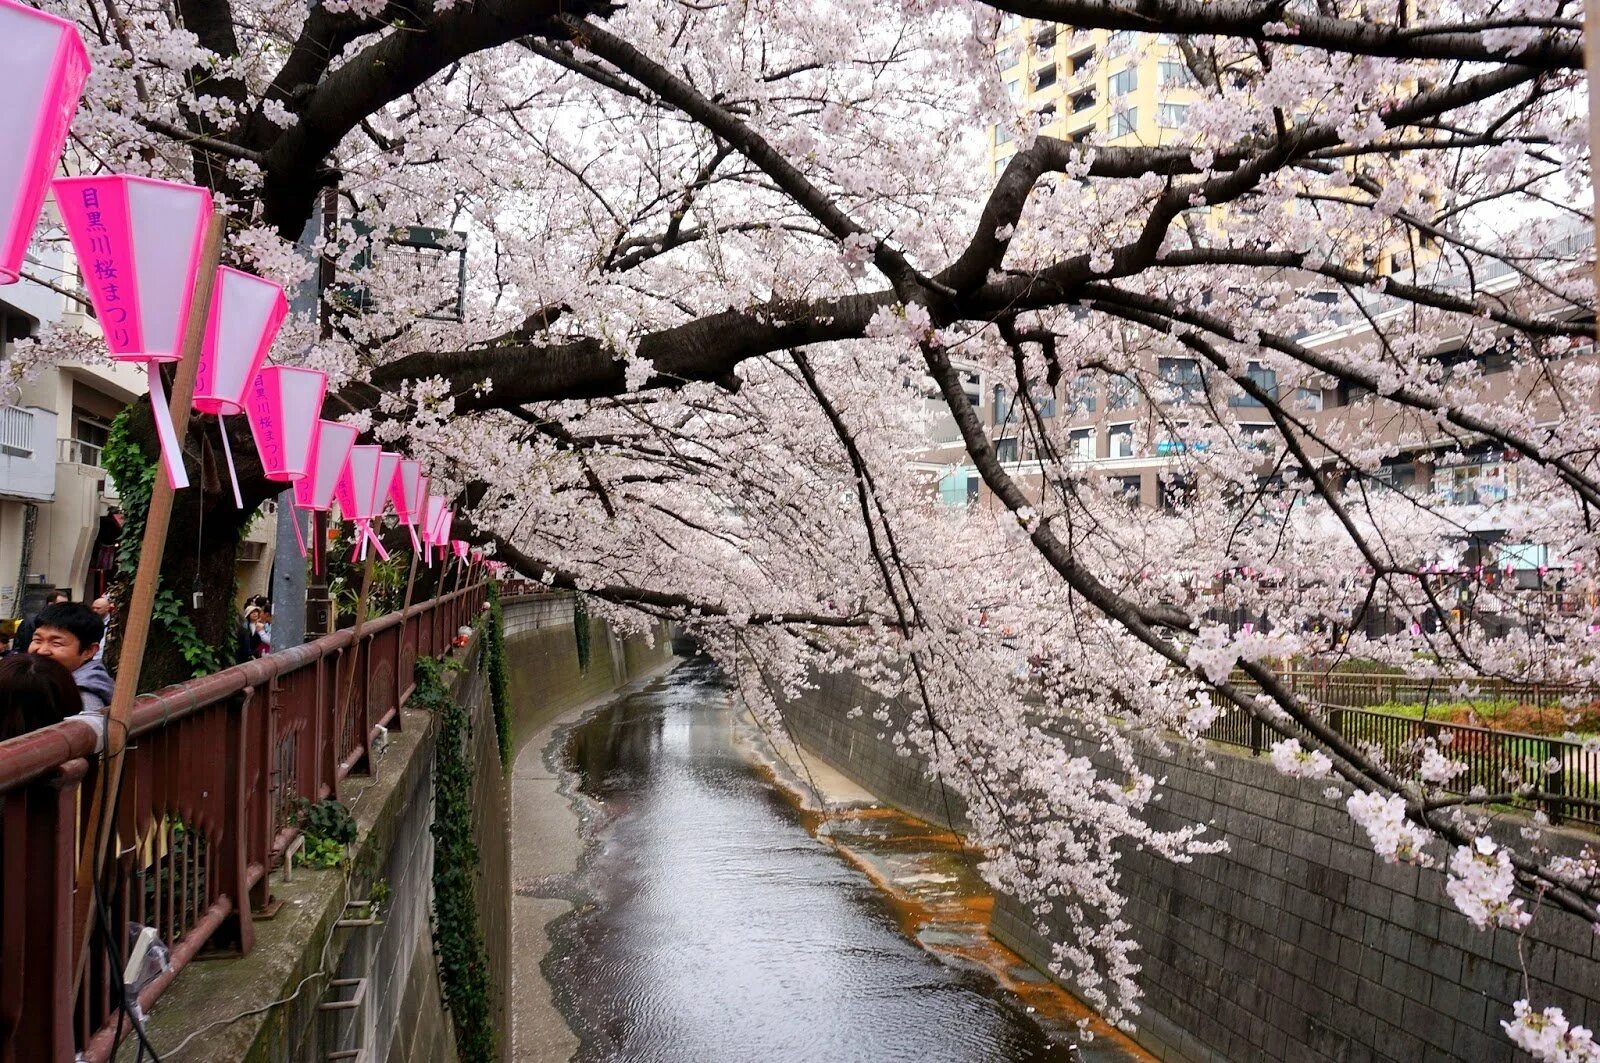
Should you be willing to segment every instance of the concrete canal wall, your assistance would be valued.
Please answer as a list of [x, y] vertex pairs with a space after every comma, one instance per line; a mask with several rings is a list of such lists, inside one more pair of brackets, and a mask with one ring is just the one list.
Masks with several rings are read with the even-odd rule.
[[[168, 1051], [189, 1037], [180, 1059], [285, 1063], [325, 1059], [332, 1053], [365, 1049], [363, 1058], [395, 1063], [451, 1063], [459, 1058], [443, 998], [432, 938], [434, 784], [437, 720], [431, 713], [406, 707], [370, 778], [351, 775], [339, 792], [361, 828], [347, 885], [343, 870], [296, 868], [290, 881], [274, 870], [271, 891], [281, 905], [270, 919], [256, 916], [256, 947], [244, 957], [191, 964], [163, 997], [148, 1022], [149, 1037], [158, 1051]], [[538, 720], [612, 691], [670, 658], [670, 641], [663, 630], [652, 646], [640, 638], [618, 638], [601, 620], [590, 621], [590, 667], [579, 667], [571, 595], [555, 594], [509, 599], [504, 603], [509, 674], [518, 737], [533, 733]], [[510, 1058], [513, 936], [509, 789], [500, 758], [479, 638], [457, 654], [462, 668], [446, 673], [456, 699], [467, 709], [471, 726], [466, 752], [473, 767], [473, 834], [480, 858], [473, 890], [488, 954], [492, 986], [490, 1002], [503, 1058]], [[366, 898], [380, 881], [390, 896], [380, 921], [372, 925], [338, 927], [347, 900]], [[132, 1060], [138, 1048], [130, 1037], [117, 1058]], [[357, 1006], [329, 1007], [357, 996]]]
[[[1167, 784], [1156, 827], [1207, 822], [1228, 842], [1229, 851], [1181, 867], [1139, 852], [1122, 859], [1123, 887], [1130, 899], [1126, 914], [1139, 944], [1145, 1000], [1137, 1040], [1162, 1060], [1226, 1061], [1261, 1060], [1509, 1060], [1515, 1057], [1499, 1025], [1523, 990], [1515, 936], [1478, 933], [1458, 914], [1444, 892], [1443, 872], [1382, 864], [1343, 810], [1321, 795], [1327, 784], [1286, 779], [1265, 761], [1215, 748], [1208, 766], [1191, 753], [1144, 756], [1142, 766]], [[795, 737], [807, 750], [901, 809], [933, 822], [961, 821], [959, 803], [943, 794], [917, 757], [899, 757], [874, 713], [887, 707], [852, 676], [829, 676], [784, 712]], [[1582, 920], [1542, 907], [1521, 947], [1534, 1002], [1562, 1007], [1572, 1022], [1600, 1026], [1600, 938]], [[1021, 905], [1001, 897], [993, 915], [992, 933], [1042, 970], [1049, 964], [1052, 941], [1068, 939], [1063, 926], [1040, 933]], [[891, 717], [903, 718], [903, 707], [890, 705]]]

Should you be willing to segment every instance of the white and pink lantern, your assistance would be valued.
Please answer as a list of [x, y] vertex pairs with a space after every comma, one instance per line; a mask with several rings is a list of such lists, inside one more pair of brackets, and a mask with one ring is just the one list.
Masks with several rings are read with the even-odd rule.
[[228, 267], [218, 267], [192, 403], [195, 410], [216, 415], [237, 507], [243, 507], [225, 420], [226, 416], [243, 413], [246, 389], [264, 361], [289, 308], [283, 289], [271, 281]]
[[209, 192], [199, 187], [124, 175], [59, 178], [53, 184], [58, 206], [112, 360], [146, 364], [153, 412], [167, 470], [175, 489], [188, 485], [158, 366], [179, 360], [213, 202]]
[[343, 515], [357, 524], [357, 542], [354, 559], [365, 560], [368, 543], [372, 544], [383, 559], [387, 560], [389, 556], [371, 524], [382, 515], [387, 499], [389, 483], [393, 477], [400, 455], [384, 452], [379, 446], [357, 445], [351, 447], [344, 471], [337, 484], [336, 495]]
[[410, 533], [414, 552], [420, 548], [415, 526], [421, 518], [426, 498], [426, 489], [430, 479], [422, 473], [420, 462], [413, 459], [402, 459], [397, 470], [391, 496], [399, 521], [405, 525]]
[[432, 564], [434, 546], [439, 545], [436, 533], [437, 527], [440, 522], [445, 506], [444, 496], [428, 494], [426, 498], [420, 532], [421, 539], [425, 547], [426, 563]]
[[17, 283], [31, 237], [37, 223], [51, 178], [57, 166], [91, 66], [75, 25], [68, 21], [12, 0], [0, 0], [0, 39], [5, 42], [5, 94], [0, 99], [0, 285]]
[[[309, 474], [293, 482], [296, 509], [311, 512], [325, 512], [331, 508], [337, 486], [344, 472], [350, 451], [358, 434], [357, 428], [337, 422], [319, 419], [313, 446], [313, 453]], [[320, 539], [314, 536], [314, 569], [321, 573], [322, 545]], [[306, 552], [297, 517], [292, 523], [303, 557]]]
[[331, 508], [337, 487], [342, 476], [351, 450], [358, 435], [358, 430], [352, 426], [328, 420], [319, 420], [310, 474], [294, 481], [295, 505], [300, 509], [312, 512], [325, 512]]
[[249, 380], [244, 403], [265, 478], [282, 482], [292, 482], [307, 476], [311, 471], [313, 444], [318, 431], [321, 411], [326, 391], [326, 374], [319, 371], [285, 366], [264, 366]]
[[456, 558], [463, 560], [467, 559], [469, 550], [469, 545], [465, 540], [457, 539], [452, 539], [450, 544]]

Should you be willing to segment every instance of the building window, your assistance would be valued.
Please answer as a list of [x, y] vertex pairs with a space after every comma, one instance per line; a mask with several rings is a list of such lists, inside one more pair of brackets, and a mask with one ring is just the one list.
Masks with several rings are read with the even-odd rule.
[[1012, 414], [1012, 405], [1011, 398], [1008, 388], [1004, 385], [996, 385], [994, 392], [994, 400], [993, 421], [994, 425], [1002, 425], [1008, 422]]
[[1190, 506], [1195, 501], [1195, 487], [1193, 478], [1187, 475], [1163, 475], [1158, 477], [1161, 509], [1168, 511], [1173, 511]]
[[1018, 61], [1018, 50], [1013, 47], [1009, 47], [996, 52], [996, 62], [999, 69], [1003, 71], [1015, 66]]
[[1125, 409], [1131, 407], [1135, 400], [1135, 389], [1133, 381], [1125, 375], [1117, 374], [1110, 379], [1108, 390], [1108, 409], [1113, 410]]
[[1109, 135], [1114, 138], [1130, 135], [1135, 132], [1137, 124], [1137, 108], [1128, 108], [1127, 109], [1113, 113], [1109, 121], [1108, 130]]
[[997, 146], [1009, 143], [1013, 140], [1013, 133], [1009, 125], [1001, 124], [995, 127], [994, 141]]
[[1109, 482], [1114, 492], [1130, 505], [1139, 505], [1142, 500], [1142, 477], [1137, 475], [1128, 476], [1112, 477]]
[[1163, 103], [1158, 107], [1158, 125], [1164, 128], [1176, 129], [1182, 128], [1185, 124], [1188, 106], [1183, 104]]
[[1071, 390], [1071, 410], [1073, 414], [1091, 413], [1096, 411], [1098, 389], [1094, 377], [1088, 373], [1081, 373], [1075, 378]]
[[995, 444], [995, 451], [997, 460], [1002, 463], [1015, 463], [1018, 459], [1018, 442], [1015, 437], [997, 440]]
[[1073, 113], [1079, 113], [1093, 108], [1096, 103], [1096, 96], [1092, 89], [1078, 93], [1071, 98], [1071, 106]]
[[1013, 79], [1004, 82], [1006, 93], [1010, 99], [1015, 100], [1020, 99], [1020, 80]]
[[1057, 84], [1057, 69], [1053, 64], [1039, 69], [1032, 75], [1035, 90], [1042, 90]]
[[1177, 391], [1176, 401], [1188, 403], [1199, 401], [1205, 394], [1204, 379], [1199, 365], [1194, 359], [1163, 357], [1158, 359], [1158, 374], [1163, 383]]
[[1271, 424], [1251, 423], [1242, 423], [1238, 426], [1244, 447], [1255, 450], [1270, 450], [1275, 444], [1274, 436], [1275, 426]]
[[1134, 453], [1133, 440], [1133, 424], [1113, 425], [1109, 427], [1107, 437], [1109, 458], [1121, 458], [1132, 457]]
[[1096, 458], [1095, 432], [1093, 428], [1073, 429], [1069, 434], [1069, 455], [1073, 460], [1090, 461]]
[[1046, 23], [1034, 34], [1034, 43], [1037, 48], [1046, 49], [1053, 47], [1057, 39], [1057, 27], [1053, 24]]
[[999, 30], [1002, 33], [1007, 33], [1015, 30], [1022, 24], [1022, 17], [1015, 14], [1008, 13], [1002, 15]]
[[1190, 86], [1195, 84], [1195, 78], [1186, 63], [1180, 60], [1162, 60], [1158, 67], [1158, 86], [1166, 87]]
[[1127, 51], [1133, 47], [1136, 41], [1137, 35], [1134, 31], [1120, 30], [1111, 33], [1108, 39], [1107, 46], [1108, 51], [1115, 54]]
[[1070, 60], [1070, 69], [1074, 75], [1084, 72], [1095, 59], [1095, 50], [1091, 47], [1072, 56]]
[[[1253, 362], [1248, 365], [1246, 375], [1248, 379], [1271, 398], [1276, 399], [1278, 395], [1276, 372], [1272, 369]], [[1236, 407], [1262, 407], [1264, 404], [1251, 394], [1241, 392], [1229, 398], [1229, 405]]]
[[1131, 66], [1112, 75], [1109, 80], [1109, 92], [1112, 97], [1120, 97], [1134, 91], [1137, 87], [1137, 69]]

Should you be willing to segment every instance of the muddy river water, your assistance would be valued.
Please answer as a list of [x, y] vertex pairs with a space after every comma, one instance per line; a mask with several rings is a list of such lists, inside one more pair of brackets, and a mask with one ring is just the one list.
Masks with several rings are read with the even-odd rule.
[[738, 714], [716, 670], [698, 660], [601, 709], [569, 732], [564, 749], [570, 787], [583, 812], [585, 852], [579, 878], [582, 904], [552, 927], [553, 948], [544, 965], [560, 1006], [582, 1042], [578, 1060], [690, 1063], [879, 1061], [1122, 1060], [1147, 1058], [1111, 1031], [1075, 1047], [1082, 1007], [991, 940], [985, 930], [990, 902], [957, 838], [886, 809], [864, 808], [836, 813], [806, 812], [749, 751]]

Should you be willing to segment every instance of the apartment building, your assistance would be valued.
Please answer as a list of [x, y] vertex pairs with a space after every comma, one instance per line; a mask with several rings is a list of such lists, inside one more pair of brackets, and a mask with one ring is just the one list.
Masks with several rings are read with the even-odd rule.
[[[1077, 142], [1100, 132], [1101, 142], [1119, 145], [1158, 145], [1182, 142], [1186, 111], [1196, 96], [1193, 78], [1176, 44], [1164, 36], [1123, 31], [1077, 30], [1059, 24], [1006, 15], [997, 42], [997, 64], [1008, 93], [1016, 103], [1021, 120], [1033, 123], [1041, 134]], [[991, 169], [996, 175], [1016, 151], [1016, 128], [1000, 124], [990, 129]]]
[[[117, 486], [103, 467], [102, 456], [114, 416], [146, 391], [143, 371], [122, 364], [62, 362], [0, 392], [0, 621], [33, 614], [52, 590], [64, 590], [75, 600], [90, 600], [106, 591], [113, 576], [114, 550], [122, 529]], [[24, 272], [50, 285], [26, 280], [0, 288], [0, 358], [9, 355], [17, 342], [55, 324], [91, 330], [98, 328], [81, 302], [61, 293], [77, 290], [76, 264], [66, 250], [51, 249], [29, 258]], [[242, 549], [239, 574], [240, 595], [266, 591], [273, 557], [274, 520], [257, 520]]]

